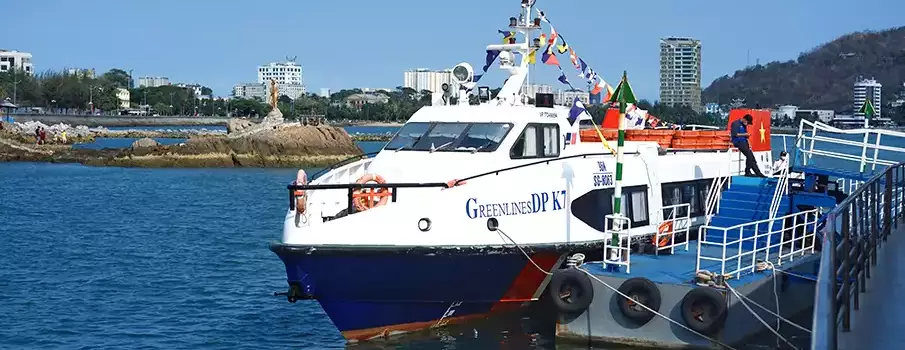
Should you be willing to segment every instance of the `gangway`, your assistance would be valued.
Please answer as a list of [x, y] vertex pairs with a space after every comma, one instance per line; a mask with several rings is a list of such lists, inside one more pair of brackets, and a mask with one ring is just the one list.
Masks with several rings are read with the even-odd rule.
[[802, 120], [796, 144], [796, 160], [792, 170], [805, 173], [805, 188], [821, 187], [832, 176], [846, 197], [823, 217], [822, 246], [814, 305], [811, 350], [859, 349], [901, 349], [905, 341], [905, 315], [895, 302], [905, 291], [905, 258], [901, 253], [905, 248], [905, 226], [901, 226], [905, 209], [905, 162], [905, 133], [876, 129], [840, 130], [821, 123]]

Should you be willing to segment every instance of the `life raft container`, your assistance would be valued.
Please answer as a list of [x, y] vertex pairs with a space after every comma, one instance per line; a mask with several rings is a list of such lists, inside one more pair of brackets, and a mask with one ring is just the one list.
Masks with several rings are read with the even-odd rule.
[[722, 329], [727, 316], [727, 299], [722, 293], [711, 287], [698, 287], [687, 293], [683, 298], [681, 304], [681, 315], [684, 322], [689, 328], [706, 335], [713, 335]]
[[[392, 193], [392, 191], [388, 188], [361, 188], [353, 191], [353, 205], [357, 211], [365, 211], [375, 207], [387, 204]], [[386, 184], [385, 179], [379, 175], [375, 174], [365, 174], [356, 181], [356, 183], [361, 184], [373, 183], [382, 184]]]
[[574, 268], [566, 268], [554, 270], [548, 289], [549, 296], [554, 306], [560, 312], [568, 314], [574, 314], [581, 313], [589, 307], [593, 299], [594, 293], [593, 286], [589, 277], [584, 273]]
[[630, 298], [630, 299], [620, 296], [617, 302], [619, 309], [624, 316], [638, 325], [643, 325], [649, 322], [656, 314], [639, 305], [642, 304], [653, 310], [658, 312], [662, 302], [661, 295], [658, 288], [651, 280], [641, 277], [637, 277], [626, 280], [617, 290]]

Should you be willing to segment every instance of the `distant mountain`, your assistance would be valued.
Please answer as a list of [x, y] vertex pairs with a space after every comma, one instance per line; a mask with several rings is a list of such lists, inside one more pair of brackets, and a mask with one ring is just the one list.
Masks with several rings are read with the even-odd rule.
[[765, 107], [781, 104], [790, 104], [810, 109], [832, 109], [839, 113], [851, 112], [853, 95], [852, 91], [854, 82], [860, 77], [873, 78], [883, 85], [882, 96], [885, 106], [900, 91], [905, 80], [905, 26], [884, 31], [851, 33], [799, 55], [797, 61], [777, 62], [754, 66], [735, 72], [731, 77], [727, 75], [715, 80], [703, 92], [704, 103], [717, 101], [721, 104], [728, 104], [735, 98], [745, 98], [749, 107], [759, 105]]

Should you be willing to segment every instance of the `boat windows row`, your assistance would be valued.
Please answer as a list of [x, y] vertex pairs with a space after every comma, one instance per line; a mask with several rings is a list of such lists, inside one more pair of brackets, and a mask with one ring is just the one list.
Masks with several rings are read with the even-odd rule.
[[[411, 122], [404, 125], [387, 144], [384, 150], [439, 151], [493, 152], [497, 150], [514, 125], [510, 123], [474, 123], [452, 122]], [[530, 123], [524, 128], [509, 151], [511, 159], [551, 158], [560, 156], [561, 140], [559, 125], [554, 123]]]
[[[692, 217], [704, 216], [706, 210], [705, 205], [712, 179], [701, 179], [692, 181], [662, 184], [662, 207], [687, 203], [690, 213], [686, 213], [685, 207], [664, 209], [662, 216], [668, 218], [674, 215], [679, 218], [688, 215]], [[614, 188], [592, 190], [575, 199], [571, 205], [572, 214], [581, 221], [601, 232], [606, 231], [605, 222], [605, 216], [614, 213]], [[633, 227], [650, 225], [650, 216], [647, 186], [631, 186], [623, 188], [621, 211], [623, 215], [631, 219]]]
[[404, 125], [394, 137], [387, 144], [384, 149], [389, 150], [444, 151], [494, 152], [512, 128], [512, 123], [467, 123], [453, 122], [447, 123], [411, 122]]

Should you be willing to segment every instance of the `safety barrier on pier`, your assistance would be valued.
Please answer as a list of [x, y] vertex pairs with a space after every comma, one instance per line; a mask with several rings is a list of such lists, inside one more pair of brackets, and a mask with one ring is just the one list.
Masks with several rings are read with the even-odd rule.
[[880, 129], [864, 129], [844, 130], [836, 128], [820, 122], [813, 122], [806, 120], [801, 120], [798, 136], [796, 138], [796, 148], [800, 156], [800, 164], [804, 166], [814, 165], [814, 156], [838, 160], [843, 160], [857, 163], [857, 168], [847, 169], [854, 173], [873, 173], [887, 166], [896, 165], [905, 154], [905, 148], [887, 145], [883, 144], [902, 144], [905, 140], [905, 133], [896, 131]]
[[699, 241], [695, 271], [701, 271], [702, 262], [718, 262], [721, 275], [732, 275], [738, 279], [742, 273], [754, 272], [758, 261], [771, 261], [771, 252], [777, 266], [798, 256], [813, 252], [818, 220], [818, 209], [813, 209], [770, 219], [770, 218], [725, 228], [706, 225], [699, 228]]
[[[866, 285], [871, 277], [871, 270], [877, 266], [877, 250], [883, 247], [893, 228], [897, 228], [905, 210], [905, 204], [902, 194], [905, 189], [905, 163], [899, 163], [874, 176], [860, 186], [827, 215], [824, 233], [814, 310], [811, 349], [836, 350], [838, 332], [849, 332], [851, 328], [852, 310], [859, 310], [861, 294], [866, 292]], [[891, 300], [890, 308], [898, 304]]]

